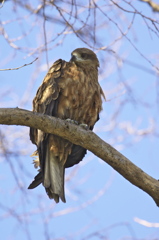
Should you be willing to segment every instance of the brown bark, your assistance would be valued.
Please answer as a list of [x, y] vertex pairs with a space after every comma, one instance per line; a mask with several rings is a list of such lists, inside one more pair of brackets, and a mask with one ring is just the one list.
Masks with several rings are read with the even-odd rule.
[[138, 187], [150, 195], [154, 200], [158, 207], [159, 205], [159, 181], [158, 181], [147, 174], [139, 168], [124, 156], [111, 146], [100, 138], [94, 133], [90, 131], [87, 131], [80, 127], [76, 125], [67, 122], [63, 120], [48, 116], [17, 108], [0, 108], [0, 124], [11, 125], [19, 125], [37, 128], [47, 133], [51, 133], [62, 137], [89, 150], [107, 163], [112, 167], [125, 178], [134, 185]]

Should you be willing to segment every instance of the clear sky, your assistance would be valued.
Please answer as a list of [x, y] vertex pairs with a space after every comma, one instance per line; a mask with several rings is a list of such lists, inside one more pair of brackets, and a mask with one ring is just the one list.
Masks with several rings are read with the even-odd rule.
[[[25, 9], [22, 5], [29, 4], [35, 9], [40, 9], [41, 1], [25, 1], [20, 4], [17, 0], [14, 4], [8, 0], [0, 10], [1, 31], [0, 42], [0, 69], [13, 68], [32, 62], [38, 56], [37, 62], [15, 71], [0, 71], [0, 84], [1, 107], [18, 107], [32, 110], [32, 100], [48, 69], [47, 61], [49, 66], [59, 58], [69, 61], [71, 51], [79, 47], [93, 47], [100, 61], [99, 80], [108, 100], [103, 103], [103, 111], [100, 116], [100, 120], [96, 125], [94, 130], [100, 137], [113, 146], [139, 167], [154, 178], [159, 179], [159, 142], [158, 138], [159, 112], [158, 106], [159, 80], [155, 66], [158, 66], [159, 52], [159, 18], [157, 13], [152, 12], [148, 5], [140, 1], [134, 0], [132, 6], [125, 1], [117, 1], [121, 8], [115, 6], [113, 1], [95, 1], [100, 10], [87, 11], [89, 4], [96, 3], [92, 1], [76, 1], [77, 9], [74, 4], [72, 12], [76, 17], [70, 18], [71, 9], [68, 3], [63, 1], [55, 6], [46, 5], [45, 12], [39, 12], [51, 16], [52, 20], [44, 22], [42, 18]], [[29, 139], [29, 132], [27, 127], [11, 126], [1, 126], [0, 131], [1, 136], [0, 175], [1, 182], [0, 189], [0, 219], [1, 239], [5, 240], [38, 239], [57, 240], [69, 239], [86, 240], [107, 239], [111, 240], [126, 239], [136, 240], [151, 239], [159, 239], [159, 227], [147, 227], [138, 223], [138, 218], [151, 223], [159, 223], [159, 209], [150, 196], [127, 181], [109, 166], [89, 152], [80, 164], [66, 171], [66, 182], [65, 187], [67, 203], [56, 204], [48, 198], [42, 185], [34, 190], [28, 190], [27, 188], [36, 173], [30, 156], [35, 149]], [[66, 19], [72, 23], [75, 30], [81, 28], [81, 36], [75, 35], [72, 29], [63, 25], [57, 6], [61, 9]], [[46, 29], [47, 45], [48, 54], [45, 54], [44, 24]], [[154, 25], [150, 19], [158, 20], [158, 24]], [[91, 32], [91, 25], [96, 29], [96, 36], [92, 27]], [[86, 26], [81, 25], [88, 19]], [[142, 13], [149, 18], [141, 17]]]

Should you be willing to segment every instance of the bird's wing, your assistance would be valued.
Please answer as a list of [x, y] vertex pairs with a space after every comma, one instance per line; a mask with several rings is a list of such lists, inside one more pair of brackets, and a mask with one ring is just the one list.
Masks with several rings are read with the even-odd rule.
[[[65, 68], [66, 62], [60, 59], [59, 59], [52, 65], [43, 81], [43, 82], [39, 88], [33, 101], [33, 112], [35, 112], [42, 113], [47, 115], [56, 116], [58, 101], [58, 99], [60, 91], [58, 84], [58, 80], [60, 77], [64, 68]], [[33, 143], [37, 145], [38, 145], [39, 138], [38, 140], [39, 135], [39, 131], [37, 129], [31, 128], [30, 129], [30, 138]]]

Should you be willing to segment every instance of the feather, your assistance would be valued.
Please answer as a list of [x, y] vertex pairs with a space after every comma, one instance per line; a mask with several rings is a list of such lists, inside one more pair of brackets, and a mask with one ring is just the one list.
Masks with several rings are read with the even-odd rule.
[[59, 161], [59, 157], [55, 155], [52, 151], [49, 150], [49, 144], [47, 147], [45, 159], [45, 164], [44, 177], [43, 184], [50, 199], [54, 199], [56, 201], [54, 202], [59, 202], [59, 198], [64, 202], [66, 202], [64, 192], [64, 168], [63, 164]]
[[33, 181], [29, 186], [28, 189], [32, 189], [36, 187], [40, 184], [42, 183], [42, 172], [39, 172], [35, 177]]

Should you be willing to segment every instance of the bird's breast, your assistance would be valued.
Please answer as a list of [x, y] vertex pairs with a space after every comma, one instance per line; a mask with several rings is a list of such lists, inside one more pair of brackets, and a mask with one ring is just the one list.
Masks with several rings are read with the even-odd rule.
[[58, 115], [57, 117], [64, 119], [70, 118], [70, 119], [78, 121], [80, 123], [84, 123], [90, 126], [94, 125], [97, 120], [98, 115], [101, 109], [101, 104], [102, 104], [101, 100], [100, 87], [97, 80], [97, 74], [95, 74], [96, 79], [92, 79], [92, 78], [89, 73], [89, 75], [84, 74], [82, 71], [76, 71], [76, 73], [72, 74], [72, 78], [70, 71], [69, 73], [69, 77], [64, 79], [60, 85], [59, 83], [60, 91], [57, 113]]

